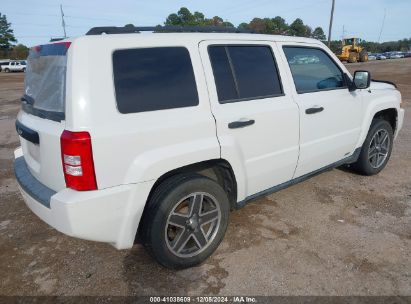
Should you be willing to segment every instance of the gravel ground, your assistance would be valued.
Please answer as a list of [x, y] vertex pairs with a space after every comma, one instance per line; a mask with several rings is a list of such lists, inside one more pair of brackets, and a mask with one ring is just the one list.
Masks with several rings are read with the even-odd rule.
[[12, 168], [13, 149], [19, 145], [14, 125], [23, 85], [23, 74], [0, 74], [0, 295], [7, 295], [239, 295], [411, 295], [411, 58], [348, 65], [350, 70], [369, 69], [375, 78], [397, 82], [403, 95], [403, 105], [406, 109], [405, 125], [395, 144], [391, 159], [385, 170], [377, 176], [367, 177], [356, 175], [347, 170], [335, 169], [254, 202], [232, 213], [229, 228], [224, 241], [214, 255], [201, 266], [181, 271], [172, 271], [163, 268], [150, 258], [142, 246], [137, 244], [130, 250], [117, 251], [109, 245], [70, 238], [56, 231], [37, 218], [25, 205], [18, 191]]

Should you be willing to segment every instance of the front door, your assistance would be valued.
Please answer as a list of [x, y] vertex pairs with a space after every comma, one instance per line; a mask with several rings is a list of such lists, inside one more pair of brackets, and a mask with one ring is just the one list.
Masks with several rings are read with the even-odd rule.
[[238, 201], [291, 179], [296, 167], [298, 156], [299, 124], [299, 114], [297, 105], [291, 97], [291, 87], [280, 79], [285, 79], [283, 62], [278, 62], [278, 50], [274, 42], [254, 41], [235, 41], [225, 42], [217, 41], [203, 41], [200, 45], [200, 52], [207, 80], [212, 112], [215, 118], [217, 127], [217, 134], [221, 147], [221, 157], [227, 160], [240, 171], [244, 173], [236, 177], [239, 186]]
[[282, 43], [283, 59], [288, 63], [288, 70], [295, 84], [294, 97], [300, 108], [300, 154], [297, 169], [294, 177], [298, 177], [330, 165], [352, 154], [360, 135], [363, 112], [361, 90], [350, 92], [347, 87], [343, 73], [345, 73], [343, 66], [336, 62], [330, 53], [318, 46], [304, 46], [298, 44]]

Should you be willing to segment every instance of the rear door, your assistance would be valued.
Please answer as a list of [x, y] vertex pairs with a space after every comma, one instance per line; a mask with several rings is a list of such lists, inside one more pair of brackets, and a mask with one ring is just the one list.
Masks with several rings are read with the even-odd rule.
[[277, 61], [278, 52], [274, 43], [267, 41], [235, 41], [225, 42], [217, 41], [204, 41], [200, 43], [200, 51], [206, 75], [212, 110], [217, 126], [217, 133], [221, 148], [221, 157], [227, 160], [234, 166], [240, 167], [245, 176], [244, 187], [244, 196], [249, 196], [291, 179], [296, 166], [298, 155], [299, 125], [298, 108], [290, 96], [290, 87], [282, 81], [285, 76]]
[[25, 78], [25, 86], [22, 101], [22, 108], [17, 117], [16, 128], [19, 134], [24, 158], [28, 168], [35, 178], [39, 180], [44, 185], [56, 191], [66, 188], [62, 166], [60, 144], [60, 137], [65, 127], [65, 96], [67, 51], [70, 43], [58, 43], [35, 47], [30, 50]]
[[361, 90], [350, 92], [347, 87], [343, 74], [346, 72], [335, 59], [333, 55], [318, 45], [303, 45], [299, 43], [282, 43], [282, 48], [284, 61], [288, 63], [287, 69], [295, 87], [293, 91], [294, 97], [300, 107], [300, 154], [295, 178], [330, 165], [351, 155], [360, 136], [363, 113], [363, 107], [361, 95]]

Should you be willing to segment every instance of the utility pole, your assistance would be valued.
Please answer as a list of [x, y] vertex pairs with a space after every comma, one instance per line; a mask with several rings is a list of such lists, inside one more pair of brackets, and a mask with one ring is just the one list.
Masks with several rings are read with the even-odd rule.
[[384, 15], [380, 31], [378, 41], [380, 43], [382, 33], [385, 21], [386, 15], [386, 9], [384, 9]]
[[330, 47], [331, 39], [332, 26], [333, 20], [334, 10], [335, 4], [335, 0], [332, 0], [332, 6], [330, 20], [329, 28], [328, 41], [328, 47]]
[[62, 6], [62, 4], [60, 4], [61, 15], [62, 23], [63, 30], [64, 34], [64, 38], [67, 38], [66, 33], [66, 26], [64, 18], [64, 14]]

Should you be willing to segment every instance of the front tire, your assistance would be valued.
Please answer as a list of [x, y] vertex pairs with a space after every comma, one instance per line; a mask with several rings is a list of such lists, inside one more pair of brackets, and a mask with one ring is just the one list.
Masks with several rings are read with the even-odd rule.
[[204, 261], [215, 251], [225, 235], [229, 220], [230, 207], [227, 195], [219, 184], [209, 178], [195, 174], [174, 176], [159, 185], [152, 196], [144, 213], [142, 223], [142, 239], [146, 248], [159, 263], [168, 268], [181, 269], [198, 265]]
[[348, 62], [351, 63], [356, 63], [358, 61], [357, 54], [358, 53], [351, 52], [349, 53]]
[[384, 169], [391, 155], [393, 143], [393, 130], [390, 124], [386, 120], [380, 119], [374, 119], [362, 148], [360, 155], [357, 161], [353, 166], [358, 172], [364, 175], [373, 175], [377, 174]]
[[367, 62], [368, 60], [368, 53], [364, 50], [360, 52], [360, 62]]

